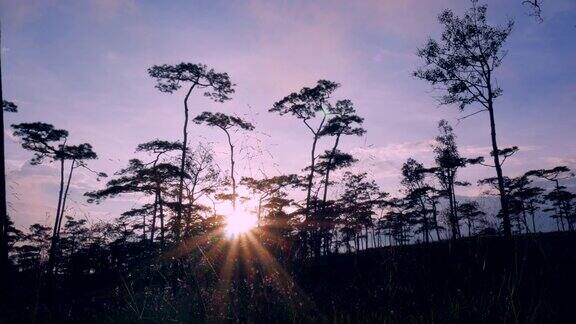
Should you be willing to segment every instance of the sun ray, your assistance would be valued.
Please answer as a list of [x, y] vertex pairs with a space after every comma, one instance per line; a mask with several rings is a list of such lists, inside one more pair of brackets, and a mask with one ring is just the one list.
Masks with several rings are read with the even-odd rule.
[[294, 309], [301, 309], [303, 305], [304, 307], [312, 310], [315, 309], [313, 301], [308, 297], [289, 274], [272, 255], [258, 240], [252, 233], [248, 233], [245, 237], [250, 244], [251, 248], [258, 259], [259, 263], [263, 265], [262, 269], [267, 272], [268, 275], [279, 278], [276, 280], [271, 281], [274, 285], [277, 292], [281, 293], [289, 302]]
[[231, 239], [241, 236], [257, 227], [257, 223], [258, 223], [256, 215], [250, 213], [242, 212], [235, 212], [226, 216], [225, 225], [224, 229], [227, 237]]
[[229, 303], [229, 290], [234, 272], [234, 269], [238, 261], [238, 240], [229, 240], [223, 247], [228, 249], [228, 250], [225, 256], [219, 273], [219, 277], [217, 285], [214, 290], [211, 299], [213, 305], [215, 305], [215, 310], [218, 316], [226, 316], [226, 309]]

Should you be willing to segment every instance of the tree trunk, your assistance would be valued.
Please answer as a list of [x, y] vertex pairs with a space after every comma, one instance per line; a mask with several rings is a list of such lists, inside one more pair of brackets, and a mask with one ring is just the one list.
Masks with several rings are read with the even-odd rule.
[[[569, 218], [570, 218], [569, 212], [570, 208], [565, 202], [559, 201], [560, 203], [559, 207], [560, 213], [560, 218], [564, 217], [566, 220], [568, 227], [571, 232], [572, 229], [572, 225]], [[554, 182], [555, 180], [556, 191], [560, 193], [560, 187], [559, 180], [555, 178]], [[562, 220], [562, 226], [563, 230], [565, 230], [564, 223]]]
[[156, 222], [158, 206], [158, 190], [159, 192], [158, 186], [155, 190], [155, 199], [153, 208], [153, 212], [151, 225], [150, 236], [150, 242], [153, 243], [154, 241], [155, 232], [156, 226]]
[[461, 233], [460, 228], [458, 210], [458, 202], [456, 198], [455, 191], [455, 186], [454, 182], [455, 176], [455, 170], [454, 173], [451, 179], [452, 179], [451, 188], [451, 194], [453, 198], [452, 197], [454, 211], [453, 211], [455, 226], [459, 237], [461, 237]]
[[561, 226], [562, 230], [562, 231], [566, 231], [565, 225], [564, 222], [564, 218], [562, 214], [561, 208], [559, 206], [556, 210], [556, 213], [557, 217], [560, 221]]
[[[1, 52], [0, 55], [0, 101], [2, 104], [2, 108], [0, 112], [0, 125], [2, 128], [0, 132], [0, 280], [4, 283], [9, 264], [8, 253], [8, 237], [9, 219], [7, 211], [6, 196], [5, 160], [4, 137], [4, 115], [3, 102], [2, 81], [1, 58]], [[0, 28], [0, 49], [1, 45], [1, 25]], [[0, 288], [2, 288], [1, 284]]]
[[522, 204], [522, 208], [523, 220], [524, 225], [526, 229], [526, 233], [530, 233], [530, 229], [528, 223], [526, 211], [524, 204]]
[[143, 213], [142, 218], [142, 227], [143, 225], [142, 232], [142, 242], [145, 242], [146, 240], [146, 213]]
[[488, 106], [488, 110], [490, 119], [491, 137], [494, 165], [496, 169], [501, 206], [501, 210], [504, 234], [505, 237], [509, 239], [512, 237], [510, 219], [508, 211], [507, 197], [506, 194], [504, 184], [503, 174], [499, 156], [499, 151], [497, 143], [495, 120], [494, 115], [492, 97], [492, 91], [491, 86], [489, 80], [487, 84], [489, 93]]
[[310, 173], [308, 177], [307, 191], [306, 204], [306, 216], [309, 217], [310, 213], [310, 207], [311, 193], [315, 168], [315, 152], [318, 139], [318, 137], [315, 133], [313, 143], [311, 151], [311, 160]]
[[183, 129], [183, 135], [182, 150], [179, 181], [178, 194], [177, 214], [174, 223], [174, 229], [175, 239], [177, 242], [180, 238], [181, 232], [182, 211], [183, 197], [184, 180], [185, 172], [185, 164], [187, 148], [188, 133], [187, 130], [189, 118], [188, 100], [192, 91], [196, 84], [193, 84], [189, 89], [185, 97], [184, 101], [185, 119]]
[[236, 211], [236, 181], [234, 172], [235, 168], [234, 153], [234, 146], [231, 139], [229, 132], [225, 129], [223, 128], [227, 136], [228, 142], [230, 149], [230, 156], [231, 170], [230, 172], [232, 184], [232, 193], [233, 197], [232, 201], [233, 211]]
[[450, 224], [452, 236], [451, 235], [452, 240], [456, 240], [458, 234], [456, 226], [457, 228], [457, 223], [455, 211], [455, 207], [454, 198], [452, 192], [452, 180], [448, 180], [450, 181], [448, 185], [448, 191], [450, 210], [450, 214], [449, 216], [450, 220]]
[[435, 231], [437, 235], [437, 240], [440, 241], [441, 241], [437, 216], [437, 210], [436, 203], [434, 200], [433, 205], [433, 219], [435, 227]]
[[75, 160], [72, 160], [72, 161], [69, 173], [65, 190], [62, 199], [62, 206], [60, 210], [60, 215], [58, 216], [57, 235], [59, 238], [62, 224], [62, 220], [64, 216], [67, 198], [70, 185], [72, 176], [73, 173]]
[[327, 168], [325, 176], [325, 183], [323, 195], [323, 202], [326, 202], [329, 183], [329, 177], [333, 160], [334, 156], [335, 153], [339, 143], [339, 141], [341, 134], [338, 134], [336, 138], [335, 143], [331, 151], [330, 157], [327, 166]]
[[259, 200], [257, 214], [257, 222], [258, 222], [257, 226], [260, 227], [261, 225], [261, 213], [263, 197], [261, 196]]
[[369, 247], [369, 230], [367, 225], [365, 228], [366, 235], [365, 238], [365, 249], [368, 249]]
[[63, 157], [60, 161], [60, 180], [58, 201], [56, 214], [50, 248], [49, 252], [48, 265], [48, 274], [50, 277], [53, 273], [55, 262], [55, 258], [58, 241], [58, 231], [59, 217], [62, 203], [62, 199], [64, 187], [64, 161]]
[[164, 220], [163, 205], [162, 194], [160, 190], [158, 193], [159, 209], [161, 210], [159, 211], [160, 217], [160, 244], [162, 249], [164, 249], [165, 243], [165, 225]]
[[428, 212], [426, 208], [426, 205], [422, 197], [419, 197], [419, 201], [422, 209], [423, 225], [423, 242], [429, 243], [429, 225], [427, 216]]
[[[323, 195], [323, 203], [322, 207], [323, 211], [322, 215], [326, 216], [325, 212], [325, 204], [327, 200], [327, 195], [329, 183], [329, 177], [333, 160], [334, 155], [338, 145], [340, 137], [339, 133], [336, 138], [335, 143], [331, 151], [331, 153], [328, 161], [327, 166], [325, 177], [325, 181]], [[323, 235], [324, 237], [325, 244], [329, 244], [329, 237], [329, 233]], [[322, 222], [324, 222], [324, 219], [322, 219]], [[314, 157], [314, 152], [313, 155]]]

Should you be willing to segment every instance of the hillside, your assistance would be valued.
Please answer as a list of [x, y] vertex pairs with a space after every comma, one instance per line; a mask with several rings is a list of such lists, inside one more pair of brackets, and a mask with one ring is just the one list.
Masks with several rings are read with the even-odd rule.
[[576, 235], [572, 233], [548, 233], [535, 235], [525, 235], [515, 238], [512, 259], [508, 256], [505, 242], [500, 238], [471, 238], [454, 243], [442, 242], [400, 247], [390, 247], [370, 250], [354, 255], [340, 255], [324, 258], [310, 264], [301, 272], [302, 286], [323, 310], [324, 314], [336, 313], [345, 318], [407, 322], [501, 322], [505, 319], [509, 322], [570, 322], [576, 302], [573, 296], [576, 286], [576, 279], [573, 274], [576, 269]]
[[512, 247], [499, 237], [471, 238], [452, 243], [446, 241], [424, 244], [373, 249], [346, 255], [334, 255], [292, 263], [278, 259], [260, 245], [248, 240], [221, 245], [219, 250], [209, 252], [211, 263], [193, 253], [176, 263], [170, 258], [140, 260], [128, 266], [137, 270], [125, 272], [109, 272], [98, 275], [76, 273], [58, 288], [58, 297], [48, 303], [61, 311], [52, 313], [35, 304], [35, 279], [25, 272], [15, 276], [12, 289], [13, 298], [7, 313], [10, 322], [19, 322], [24, 319], [52, 322], [75, 320], [94, 322], [164, 322], [168, 321], [191, 322], [201, 321], [216, 322], [384, 322], [413, 323], [472, 322], [569, 322], [576, 302], [572, 295], [576, 288], [576, 254], [573, 248], [576, 244], [576, 233], [548, 233], [515, 237]]

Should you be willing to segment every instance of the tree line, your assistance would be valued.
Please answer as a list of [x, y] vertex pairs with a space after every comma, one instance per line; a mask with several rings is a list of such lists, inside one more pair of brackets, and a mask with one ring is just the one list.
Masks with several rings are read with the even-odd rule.
[[[565, 183], [575, 176], [567, 166], [533, 170], [516, 177], [505, 176], [504, 163], [518, 151], [518, 147], [501, 147], [498, 142], [495, 114], [498, 99], [503, 93], [494, 76], [504, 60], [504, 45], [513, 28], [512, 20], [500, 27], [487, 24], [487, 7], [474, 1], [472, 6], [461, 18], [448, 9], [438, 17], [444, 31], [439, 39], [431, 39], [417, 51], [422, 63], [413, 76], [429, 83], [440, 94], [439, 103], [460, 109], [467, 120], [481, 113], [488, 113], [491, 150], [487, 156], [465, 157], [459, 152], [456, 133], [448, 121], [441, 120], [432, 147], [434, 162], [428, 166], [410, 157], [402, 166], [400, 188], [396, 193], [385, 193], [366, 172], [354, 172], [357, 160], [351, 153], [342, 151], [341, 146], [348, 138], [365, 135], [364, 121], [351, 99], [333, 99], [342, 84], [324, 79], [279, 98], [267, 111], [281, 118], [291, 118], [308, 137], [305, 167], [299, 172], [259, 178], [238, 176], [236, 135], [256, 129], [253, 124], [233, 114], [208, 111], [196, 112], [188, 104], [192, 95], [202, 95], [216, 103], [231, 100], [236, 87], [227, 73], [216, 71], [203, 64], [188, 63], [156, 65], [147, 70], [159, 92], [182, 96], [183, 122], [181, 140], [153, 139], [135, 147], [136, 156], [111, 176], [90, 168], [90, 161], [99, 157], [90, 143], [74, 143], [68, 131], [43, 122], [12, 124], [13, 135], [19, 139], [23, 148], [33, 153], [30, 164], [56, 163], [59, 171], [59, 182], [53, 226], [34, 224], [25, 232], [16, 229], [8, 218], [2, 223], [3, 238], [10, 264], [21, 273], [42, 273], [50, 279], [127, 271], [144, 257], [157, 256], [191, 241], [209, 244], [214, 236], [221, 237], [226, 218], [219, 206], [228, 203], [234, 212], [246, 201], [256, 202], [255, 213], [263, 244], [280, 259], [291, 260], [340, 253], [349, 253], [376, 247], [459, 239], [467, 236], [500, 235], [509, 238], [514, 234], [540, 232], [539, 218], [550, 217], [559, 231], [574, 231], [576, 222], [576, 195], [568, 190]], [[87, 202], [97, 204], [121, 195], [135, 195], [147, 202], [125, 211], [112, 221], [92, 222], [70, 216], [67, 207], [70, 187], [79, 168], [106, 182], [105, 187], [84, 194]], [[498, 199], [500, 207], [496, 214], [482, 208], [477, 199], [463, 197], [458, 191], [474, 184], [460, 180], [459, 173], [470, 166], [492, 168], [495, 176], [476, 182], [485, 193]], [[190, 123], [220, 133], [227, 142], [229, 162], [226, 166], [216, 164], [212, 146], [189, 140]], [[3, 111], [17, 111], [15, 104], [3, 101]]]

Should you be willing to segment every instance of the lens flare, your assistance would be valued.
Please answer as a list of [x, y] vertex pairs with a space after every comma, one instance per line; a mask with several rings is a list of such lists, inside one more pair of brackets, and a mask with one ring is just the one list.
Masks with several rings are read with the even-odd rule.
[[226, 216], [226, 220], [225, 231], [227, 237], [231, 239], [235, 238], [250, 231], [257, 226], [257, 217], [254, 215], [246, 213], [238, 213], [238, 212]]

